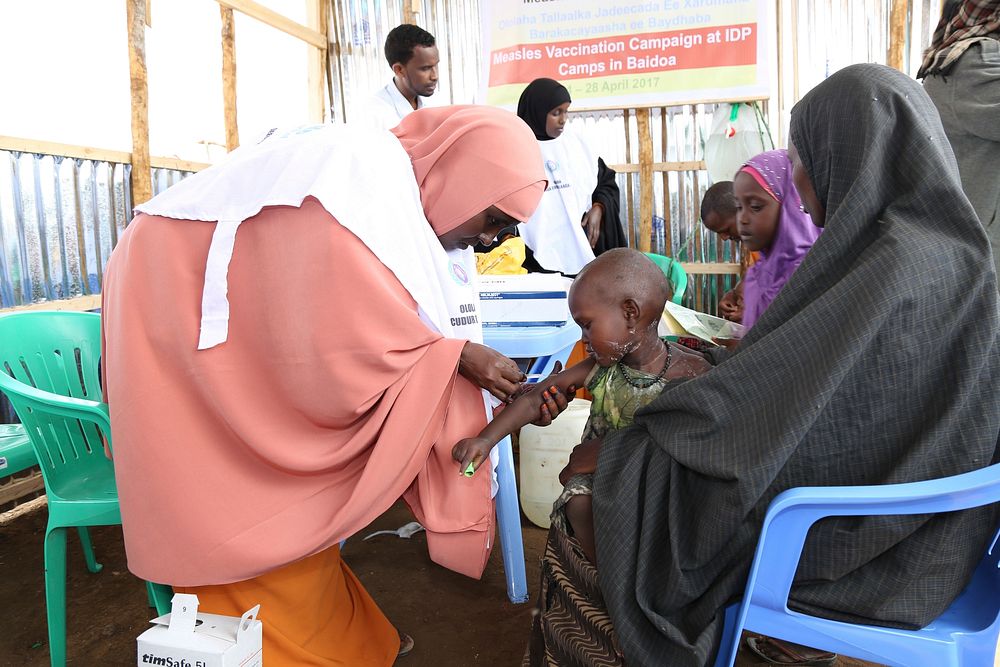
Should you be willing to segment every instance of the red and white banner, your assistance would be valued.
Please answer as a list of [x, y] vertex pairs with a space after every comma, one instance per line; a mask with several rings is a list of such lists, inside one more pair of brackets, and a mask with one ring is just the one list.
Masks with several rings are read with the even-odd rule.
[[764, 98], [769, 96], [768, 61], [772, 14], [766, 0], [637, 0], [611, 3], [607, 0], [484, 0], [482, 22], [484, 53], [481, 99], [488, 104], [513, 108], [523, 87], [537, 77], [555, 78], [569, 89], [576, 108], [655, 106], [700, 101]]

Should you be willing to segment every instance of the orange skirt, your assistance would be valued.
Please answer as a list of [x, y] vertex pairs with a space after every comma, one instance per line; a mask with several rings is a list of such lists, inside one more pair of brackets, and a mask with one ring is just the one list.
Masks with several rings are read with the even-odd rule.
[[338, 545], [257, 578], [231, 584], [175, 588], [176, 592], [196, 594], [199, 600], [199, 611], [238, 617], [257, 604], [261, 605], [258, 617], [263, 622], [263, 659], [267, 667], [314, 667], [353, 666], [388, 667], [395, 661], [400, 643], [398, 633], [341, 558]]

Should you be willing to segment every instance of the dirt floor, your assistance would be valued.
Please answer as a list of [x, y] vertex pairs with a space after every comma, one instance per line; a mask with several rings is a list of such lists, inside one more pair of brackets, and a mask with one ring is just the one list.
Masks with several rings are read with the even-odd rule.
[[[352, 539], [344, 548], [344, 557], [392, 621], [415, 638], [415, 650], [399, 662], [401, 667], [457, 667], [484, 665], [503, 667], [520, 665], [532, 604], [515, 605], [508, 601], [499, 549], [495, 549], [483, 579], [477, 582], [430, 563], [422, 532], [408, 540], [383, 535], [370, 540]], [[120, 526], [92, 528], [95, 551], [104, 568], [99, 574], [87, 573], [75, 534], [69, 538], [67, 597], [69, 666], [136, 665], [135, 639], [155, 614], [147, 605], [144, 584], [127, 572]], [[49, 665], [43, 579], [43, 539], [47, 512], [42, 500], [36, 508], [0, 525], [0, 628], [0, 665], [21, 667]], [[530, 593], [536, 595], [539, 559], [546, 532], [524, 520], [524, 536]], [[395, 529], [413, 519], [400, 502], [359, 535], [382, 529]], [[841, 658], [839, 667], [861, 667], [868, 664]], [[742, 654], [736, 664], [742, 667], [757, 664], [752, 658]]]

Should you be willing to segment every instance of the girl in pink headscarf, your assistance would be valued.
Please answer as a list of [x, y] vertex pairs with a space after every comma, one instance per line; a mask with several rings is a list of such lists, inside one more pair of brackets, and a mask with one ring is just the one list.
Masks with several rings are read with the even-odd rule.
[[733, 193], [737, 200], [737, 225], [741, 240], [752, 252], [760, 252], [760, 258], [747, 271], [742, 283], [744, 308], [741, 323], [748, 328], [754, 324], [794, 272], [821, 232], [803, 209], [799, 195], [792, 184], [790, 160], [786, 148], [761, 153], [744, 164], [734, 178]]
[[474, 262], [469, 246], [530, 217], [546, 185], [532, 132], [513, 114], [485, 107], [450, 107], [415, 111], [391, 132], [329, 125], [270, 136], [258, 145], [237, 149], [226, 161], [182, 182], [141, 207], [108, 262], [103, 299], [106, 389], [116, 446], [114, 454], [129, 568], [139, 577], [198, 594], [203, 611], [235, 615], [260, 602], [267, 665], [391, 665], [400, 649], [400, 637], [340, 558], [338, 544], [404, 497], [427, 531], [431, 558], [466, 575], [480, 577], [491, 548], [494, 517], [489, 475], [456, 476], [450, 454], [453, 442], [476, 433], [487, 423], [483, 389], [505, 400], [524, 379], [514, 363], [480, 344]]

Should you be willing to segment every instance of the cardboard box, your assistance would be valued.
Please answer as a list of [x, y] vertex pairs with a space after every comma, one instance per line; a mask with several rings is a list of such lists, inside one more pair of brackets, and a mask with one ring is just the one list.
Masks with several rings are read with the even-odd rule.
[[138, 656], [137, 667], [262, 667], [262, 623], [256, 619], [259, 605], [249, 610], [240, 618], [197, 612], [199, 602], [196, 595], [178, 593], [172, 597], [172, 612], [152, 620], [153, 627], [148, 629], [137, 638]]
[[557, 274], [525, 274], [521, 275], [485, 275], [479, 277], [481, 323], [485, 327], [521, 327], [564, 326], [569, 319], [567, 298], [571, 280]]

